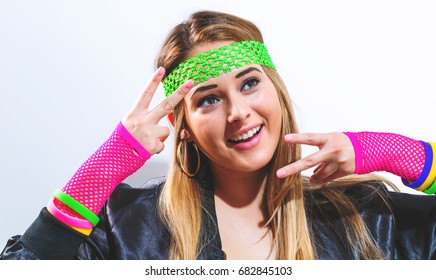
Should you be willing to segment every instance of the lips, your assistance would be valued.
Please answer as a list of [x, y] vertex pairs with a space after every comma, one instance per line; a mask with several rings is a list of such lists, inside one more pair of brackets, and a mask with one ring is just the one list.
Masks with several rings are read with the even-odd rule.
[[249, 130], [231, 138], [227, 141], [229, 141], [233, 143], [239, 143], [247, 141], [250, 141], [250, 139], [259, 133], [262, 127], [262, 125], [259, 125]]

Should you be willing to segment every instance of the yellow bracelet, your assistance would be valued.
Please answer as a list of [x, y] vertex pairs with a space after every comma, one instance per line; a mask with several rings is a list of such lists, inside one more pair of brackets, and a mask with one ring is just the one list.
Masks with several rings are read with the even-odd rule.
[[424, 193], [432, 195], [436, 193], [436, 179], [431, 186], [427, 189], [423, 191]]
[[92, 228], [87, 229], [85, 228], [81, 228], [73, 226], [68, 226], [75, 230], [87, 236], [89, 236], [91, 234], [92, 230]]
[[433, 156], [432, 161], [432, 165], [429, 173], [427, 177], [420, 187], [419, 185], [419, 187], [415, 189], [417, 190], [420, 191], [423, 191], [427, 189], [431, 186], [434, 181], [436, 177], [436, 143], [433, 143], [429, 142], [432, 148], [432, 152]]
[[[65, 225], [87, 236], [89, 236], [91, 234], [92, 230], [92, 228], [82, 228], [73, 226], [66, 224], [61, 221], [59, 222], [61, 222]], [[53, 213], [47, 208], [47, 211], [52, 215], [55, 217]]]

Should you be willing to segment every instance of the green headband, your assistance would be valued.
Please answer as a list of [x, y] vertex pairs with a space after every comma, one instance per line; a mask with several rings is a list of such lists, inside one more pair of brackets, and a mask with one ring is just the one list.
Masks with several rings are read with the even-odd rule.
[[276, 69], [272, 61], [264, 44], [256, 41], [241, 41], [202, 53], [192, 57], [181, 63], [164, 79], [163, 84], [165, 94], [167, 97], [189, 79], [193, 80], [194, 84], [198, 84], [223, 74], [250, 64], [258, 64], [269, 67], [275, 70]]

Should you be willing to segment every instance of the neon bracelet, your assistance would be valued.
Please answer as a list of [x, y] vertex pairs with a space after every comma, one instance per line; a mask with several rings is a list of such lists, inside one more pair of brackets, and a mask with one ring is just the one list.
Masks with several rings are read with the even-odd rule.
[[99, 221], [99, 217], [90, 210], [83, 205], [72, 197], [65, 193], [59, 190], [56, 190], [53, 195], [55, 197], [61, 201], [75, 211], [81, 215], [95, 226]]
[[[55, 205], [55, 207], [51, 207], [47, 206], [47, 211], [51, 214], [56, 218], [69, 227], [87, 236], [89, 236], [91, 233], [92, 232], [92, 228], [85, 228], [77, 227], [69, 225], [64, 222], [57, 216], [56, 215], [56, 210], [52, 212], [53, 209], [57, 209]], [[87, 221], [89, 224], [89, 221], [85, 220], [83, 221]], [[58, 210], [57, 210], [58, 212], [60, 211]], [[91, 225], [92, 227], [92, 224]]]
[[63, 212], [58, 208], [56, 206], [54, 203], [54, 197], [52, 197], [49, 202], [47, 206], [48, 211], [55, 217], [62, 222], [67, 225], [71, 227], [77, 227], [87, 229], [91, 229], [93, 228], [93, 224], [88, 221], [88, 220], [75, 217], [69, 215]]
[[430, 172], [432, 166], [433, 160], [433, 155], [432, 146], [428, 143], [423, 141], [419, 141], [424, 145], [426, 154], [425, 163], [420, 175], [416, 180], [410, 183], [406, 180], [403, 177], [402, 180], [403, 184], [409, 187], [417, 190], [420, 189], [424, 182], [427, 178]]
[[432, 164], [431, 168], [427, 177], [421, 186], [416, 189], [416, 190], [421, 191], [423, 191], [429, 188], [432, 184], [436, 176], [436, 153], [435, 155], [436, 148], [435, 143], [429, 143], [432, 149], [432, 155], [433, 159], [432, 160]]
[[[434, 162], [433, 161], [433, 165], [429, 175], [427, 179], [429, 179], [429, 178], [434, 181], [433, 182], [427, 189], [426, 188], [423, 192], [427, 194], [432, 194], [436, 193], [436, 166]], [[432, 147], [434, 158], [436, 157], [435, 155], [436, 149], [436, 143], [429, 142]]]
[[92, 230], [92, 229], [87, 228], [83, 228], [71, 226], [71, 228], [87, 236], [89, 236], [91, 234]]

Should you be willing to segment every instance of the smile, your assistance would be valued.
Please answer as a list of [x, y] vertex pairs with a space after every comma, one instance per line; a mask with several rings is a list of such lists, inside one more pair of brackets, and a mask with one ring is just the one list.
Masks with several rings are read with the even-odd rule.
[[260, 125], [246, 132], [234, 137], [228, 140], [234, 143], [236, 143], [243, 142], [248, 140], [257, 134], [258, 134], [261, 129], [262, 125]]

